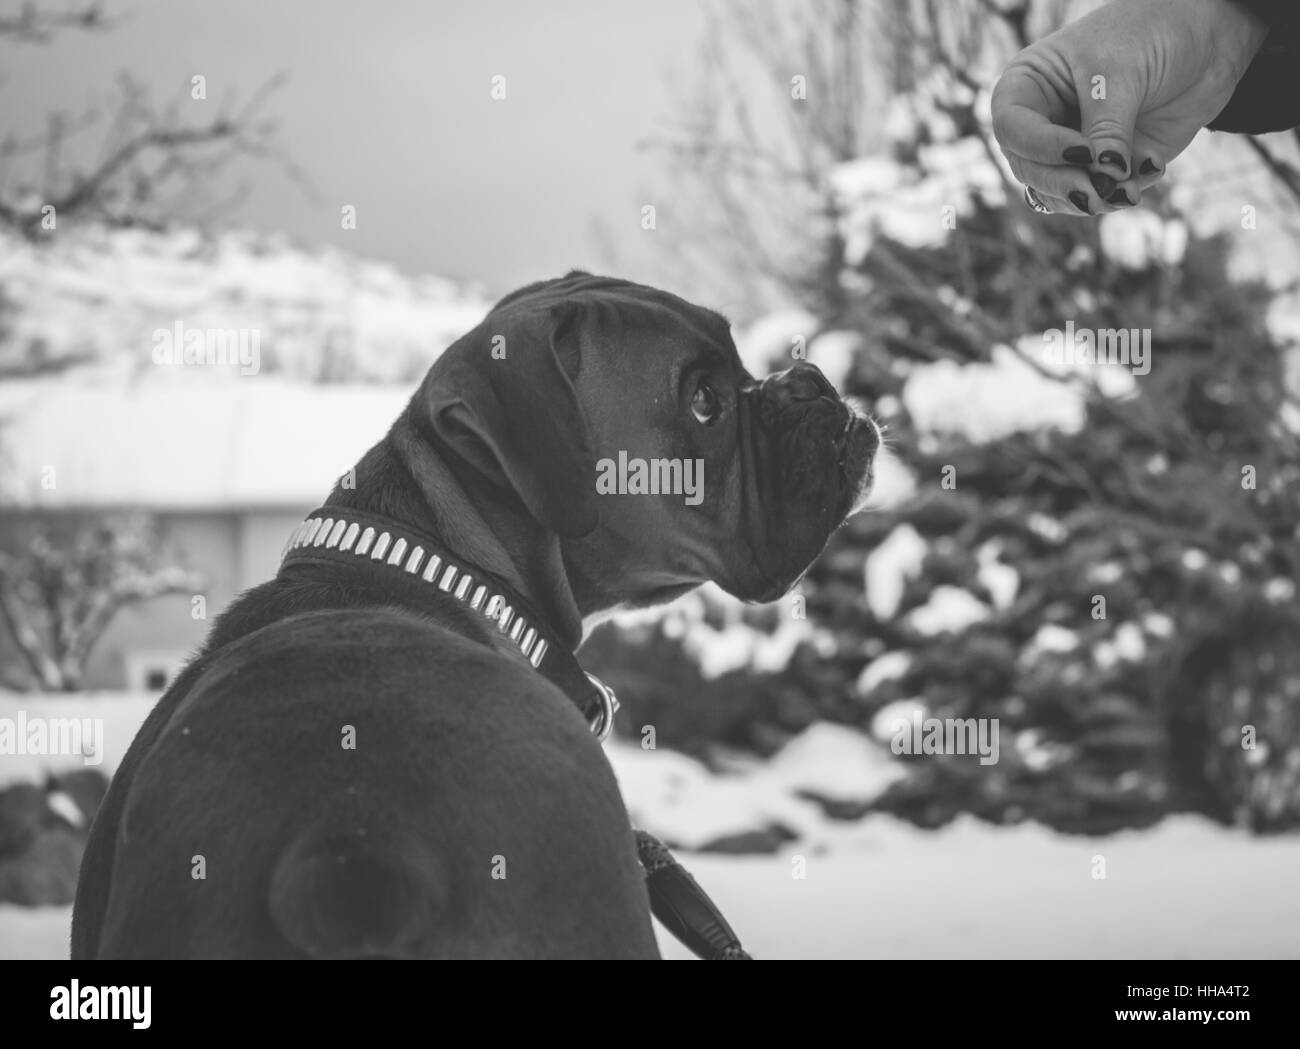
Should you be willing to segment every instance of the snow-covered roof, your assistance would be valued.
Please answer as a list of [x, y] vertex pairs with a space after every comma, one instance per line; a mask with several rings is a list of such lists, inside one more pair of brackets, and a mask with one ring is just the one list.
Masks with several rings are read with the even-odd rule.
[[417, 381], [440, 351], [482, 320], [491, 302], [481, 289], [430, 275], [409, 276], [387, 262], [360, 257], [331, 247], [296, 246], [284, 236], [239, 230], [208, 234], [184, 227], [163, 232], [73, 226], [34, 243], [0, 232], [0, 370], [17, 371], [26, 363], [91, 360], [127, 375], [147, 374], [153, 369], [154, 333], [182, 324], [185, 329], [257, 332], [261, 344], [260, 372], [307, 380], [395, 383]]
[[66, 509], [120, 507], [184, 510], [279, 508], [299, 510], [323, 502], [336, 480], [384, 435], [411, 396], [413, 386], [309, 385], [265, 375], [219, 381], [144, 381], [126, 385], [98, 385], [89, 377], [6, 382], [0, 389], [0, 503], [28, 508]]

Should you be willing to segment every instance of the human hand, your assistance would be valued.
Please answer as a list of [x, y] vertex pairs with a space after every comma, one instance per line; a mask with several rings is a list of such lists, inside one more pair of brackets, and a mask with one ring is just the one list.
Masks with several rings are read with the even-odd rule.
[[1265, 23], [1231, 0], [1115, 0], [1022, 50], [1002, 72], [992, 95], [993, 131], [1014, 175], [1052, 212], [1095, 215], [1138, 204], [1142, 192], [1162, 176], [1168, 163], [1185, 149], [1197, 132], [1221, 112], [1267, 35]]

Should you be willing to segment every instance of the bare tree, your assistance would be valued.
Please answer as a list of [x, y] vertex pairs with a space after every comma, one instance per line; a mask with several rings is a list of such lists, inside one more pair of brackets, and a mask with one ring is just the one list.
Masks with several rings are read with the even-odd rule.
[[675, 185], [679, 206], [694, 234], [687, 259], [673, 259], [716, 282], [720, 273], [751, 310], [775, 300], [817, 301], [827, 290], [827, 267], [838, 267], [837, 205], [825, 176], [836, 164], [862, 156], [870, 143], [867, 108], [878, 84], [869, 62], [874, 20], [864, 0], [816, 0], [806, 4], [728, 3], [709, 8], [698, 66], [703, 72], [698, 82], [687, 82], [676, 107], [680, 116], [642, 145], [664, 153], [685, 177]]
[[[154, 105], [142, 84], [123, 72], [106, 128], [100, 111], [92, 109], [75, 117], [59, 111], [48, 114], [43, 132], [27, 137], [9, 135], [0, 140], [0, 225], [34, 240], [56, 228], [59, 220], [73, 217], [112, 226], [159, 227], [180, 212], [199, 218], [228, 209], [247, 191], [243, 184], [223, 200], [213, 196], [212, 187], [233, 161], [249, 158], [273, 164], [311, 195], [311, 183], [278, 143], [278, 126], [265, 115], [268, 101], [285, 80], [278, 75], [260, 87], [246, 104], [236, 106], [229, 98], [210, 119], [195, 122], [182, 118], [182, 107], [193, 101], [188, 91], [165, 106]], [[104, 15], [101, 4], [94, 3], [59, 14], [28, 3], [15, 17], [0, 19], [0, 40], [18, 44], [48, 44], [61, 29], [106, 30], [117, 24]], [[68, 158], [77, 141], [95, 128], [104, 128], [102, 147], [93, 161], [75, 163]]]
[[168, 594], [193, 594], [203, 586], [201, 577], [162, 558], [157, 532], [145, 517], [126, 516], [82, 525], [59, 537], [46, 530], [9, 538], [0, 552], [0, 617], [25, 663], [31, 680], [47, 691], [75, 691], [80, 687], [88, 657], [117, 613], [126, 607]]

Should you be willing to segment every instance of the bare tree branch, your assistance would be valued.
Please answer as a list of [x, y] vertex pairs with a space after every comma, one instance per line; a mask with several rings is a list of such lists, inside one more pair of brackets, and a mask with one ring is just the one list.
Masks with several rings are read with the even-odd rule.
[[6, 38], [19, 43], [42, 44], [49, 43], [58, 31], [65, 29], [100, 31], [110, 28], [116, 23], [107, 19], [103, 12], [103, 4], [98, 0], [94, 0], [81, 7], [61, 12], [53, 12], [31, 3], [24, 3], [16, 16], [0, 16], [0, 38]]
[[1246, 136], [1245, 141], [1265, 167], [1295, 200], [1300, 204], [1300, 169], [1276, 154], [1255, 136]]
[[53, 537], [42, 532], [23, 540], [16, 535], [9, 538], [10, 550], [0, 552], [0, 617], [40, 687], [50, 690], [74, 690], [80, 686], [86, 661], [99, 639], [121, 609], [164, 595], [194, 593], [204, 585], [201, 576], [168, 562], [151, 524], [137, 516], [80, 527], [68, 535]]
[[56, 220], [82, 216], [112, 225], [159, 228], [180, 208], [202, 202], [217, 175], [236, 159], [250, 158], [276, 166], [310, 196], [315, 194], [309, 180], [277, 143], [277, 126], [262, 117], [262, 111], [285, 78], [271, 77], [235, 115], [218, 114], [203, 124], [183, 124], [176, 104], [159, 113], [150, 103], [142, 87], [125, 74], [119, 78], [120, 103], [109, 125], [101, 158], [84, 170], [66, 173], [62, 149], [70, 133], [84, 131], [88, 121], [70, 122], [57, 115], [50, 119], [43, 141], [45, 153], [41, 191], [12, 189], [5, 167], [16, 157], [33, 149], [33, 143], [10, 139], [0, 146], [0, 223], [29, 239], [39, 239], [50, 207]]

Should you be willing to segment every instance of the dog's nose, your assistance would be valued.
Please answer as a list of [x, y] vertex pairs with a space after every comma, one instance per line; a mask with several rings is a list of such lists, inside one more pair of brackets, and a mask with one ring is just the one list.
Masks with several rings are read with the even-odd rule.
[[838, 400], [838, 394], [816, 365], [802, 362], [766, 378], [761, 385], [763, 393], [782, 406], [794, 403], [812, 401], [822, 397], [827, 397]]

